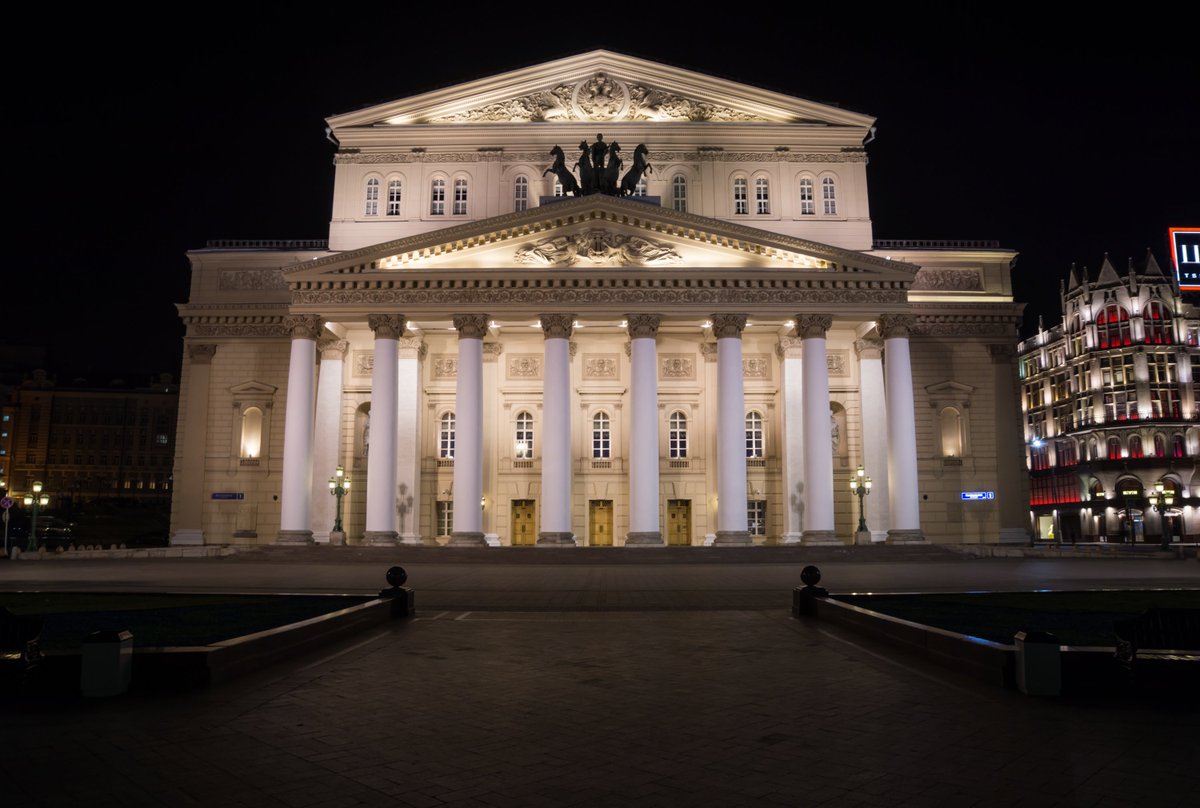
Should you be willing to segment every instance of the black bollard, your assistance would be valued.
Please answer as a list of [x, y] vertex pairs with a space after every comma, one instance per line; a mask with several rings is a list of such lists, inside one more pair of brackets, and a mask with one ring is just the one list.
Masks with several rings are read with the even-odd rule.
[[813, 565], [808, 565], [802, 569], [800, 578], [806, 586], [794, 589], [793, 610], [797, 616], [811, 616], [817, 614], [816, 605], [816, 598], [826, 598], [829, 594], [825, 588], [818, 586], [821, 579], [820, 569]]

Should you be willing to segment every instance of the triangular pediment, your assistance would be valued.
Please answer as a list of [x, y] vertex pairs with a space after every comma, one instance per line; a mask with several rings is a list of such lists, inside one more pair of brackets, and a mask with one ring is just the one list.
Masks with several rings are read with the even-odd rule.
[[919, 266], [724, 221], [680, 212], [620, 197], [593, 195], [569, 198], [524, 211], [458, 225], [294, 265], [283, 272], [288, 284], [356, 277], [361, 280], [406, 274], [461, 276], [470, 273], [559, 271], [576, 278], [634, 270], [659, 271], [683, 275], [703, 271], [720, 273], [761, 271], [851, 279], [857, 284], [876, 281], [897, 287], [911, 285]]
[[336, 137], [341, 129], [414, 125], [503, 124], [540, 122], [597, 123], [676, 121], [787, 124], [807, 123], [829, 126], [869, 128], [875, 119], [855, 112], [605, 50], [596, 50], [328, 118], [328, 124]]
[[230, 393], [235, 396], [266, 397], [270, 397], [274, 395], [278, 388], [275, 386], [259, 381], [251, 380], [230, 387]]

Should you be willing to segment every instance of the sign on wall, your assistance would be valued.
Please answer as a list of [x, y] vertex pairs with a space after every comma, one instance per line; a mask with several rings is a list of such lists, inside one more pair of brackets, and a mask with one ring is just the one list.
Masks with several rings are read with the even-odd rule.
[[993, 500], [995, 496], [993, 491], [965, 491], [960, 494], [962, 500], [974, 501], [977, 500]]
[[1172, 253], [1172, 260], [1176, 273], [1178, 284], [1181, 290], [1200, 291], [1200, 227], [1174, 227], [1169, 229], [1169, 235]]

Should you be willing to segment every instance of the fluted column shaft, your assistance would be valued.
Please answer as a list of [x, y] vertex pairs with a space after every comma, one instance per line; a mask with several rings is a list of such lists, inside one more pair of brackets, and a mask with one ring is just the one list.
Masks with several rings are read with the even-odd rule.
[[802, 518], [805, 491], [804, 480], [803, 399], [803, 370], [802, 341], [794, 337], [784, 336], [780, 340], [777, 350], [780, 357], [783, 413], [781, 449], [784, 492], [785, 522], [781, 539], [783, 544], [797, 544], [801, 542], [803, 525]]
[[745, 314], [714, 314], [711, 319], [714, 333], [717, 337], [717, 374], [718, 378], [717, 427], [717, 485], [718, 501], [717, 528], [714, 545], [752, 545], [747, 523], [745, 420], [744, 385], [742, 355], [742, 334], [747, 318]]
[[537, 546], [575, 546], [571, 515], [571, 456], [570, 365], [569, 342], [573, 329], [574, 315], [564, 313], [542, 314], [540, 320], [544, 335], [544, 361], [541, 504], [541, 528], [537, 540]]
[[340, 434], [344, 360], [349, 344], [346, 340], [320, 339], [317, 346], [321, 358], [317, 380], [316, 411], [314, 435], [312, 488], [310, 509], [314, 540], [318, 543], [328, 543], [335, 519], [336, 499], [328, 493], [327, 479], [333, 475], [339, 463]]
[[277, 543], [312, 543], [310, 510], [313, 458], [313, 437], [315, 410], [316, 341], [323, 326], [320, 318], [314, 315], [301, 315], [288, 318], [292, 334], [285, 419], [283, 471], [281, 485], [281, 520]]
[[829, 315], [797, 315], [796, 320], [797, 336], [802, 339], [804, 413], [803, 418], [805, 457], [804, 461], [806, 494], [805, 500], [803, 544], [839, 543], [835, 531], [833, 488], [832, 438], [831, 434], [826, 333], [833, 323]]
[[882, 357], [883, 343], [880, 339], [865, 338], [854, 342], [859, 362], [861, 401], [860, 414], [865, 474], [872, 478], [871, 495], [865, 498], [866, 518], [872, 542], [886, 541], [889, 522], [889, 482], [887, 456], [886, 400]]
[[453, 321], [459, 336], [456, 378], [455, 445], [453, 496], [453, 528], [449, 546], [486, 546], [482, 525], [482, 499], [483, 355], [482, 340], [487, 332], [488, 318], [482, 314], [454, 315]]
[[657, 391], [657, 362], [656, 337], [660, 319], [658, 315], [630, 314], [627, 318], [628, 333], [631, 339], [631, 414], [629, 448], [630, 528], [625, 541], [625, 546], [660, 546], [664, 543], [660, 526], [659, 439], [659, 425]]
[[911, 315], [885, 314], [880, 317], [879, 330], [884, 339], [885, 372], [888, 440], [888, 464], [891, 523], [888, 534], [889, 542], [903, 543], [924, 541], [920, 520], [915, 418], [909, 336], [914, 320]]
[[368, 324], [375, 334], [373, 363], [370, 419], [371, 438], [367, 464], [368, 474], [367, 487], [365, 543], [371, 545], [395, 545], [398, 541], [395, 504], [398, 388], [398, 341], [404, 333], [406, 321], [402, 314], [375, 314], [368, 317]]

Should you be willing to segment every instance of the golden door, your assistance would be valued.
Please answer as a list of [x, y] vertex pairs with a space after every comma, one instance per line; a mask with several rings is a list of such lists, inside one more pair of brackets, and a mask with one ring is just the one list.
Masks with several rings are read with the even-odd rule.
[[535, 516], [535, 502], [531, 500], [513, 500], [511, 504], [512, 540], [512, 545], [532, 545], [536, 543]]
[[613, 528], [613, 502], [609, 500], [591, 500], [589, 504], [589, 546], [611, 546], [613, 542], [612, 532]]
[[686, 546], [691, 544], [691, 500], [668, 500], [667, 507], [667, 545], [675, 545]]

